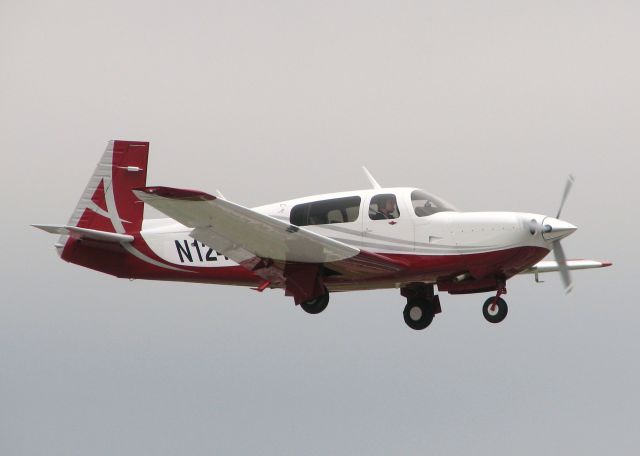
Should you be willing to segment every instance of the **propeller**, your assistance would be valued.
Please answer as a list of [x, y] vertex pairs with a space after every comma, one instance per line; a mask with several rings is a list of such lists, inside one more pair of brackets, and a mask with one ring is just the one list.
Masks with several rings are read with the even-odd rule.
[[567, 267], [566, 258], [565, 254], [560, 241], [553, 241], [553, 247], [554, 255], [559, 267], [559, 270], [563, 284], [565, 288], [565, 293], [568, 294], [572, 291], [573, 285], [569, 271]]
[[570, 174], [567, 179], [564, 190], [559, 209], [555, 218], [559, 219], [565, 203], [575, 180], [575, 178]]
[[[553, 250], [555, 259], [558, 264], [559, 270], [566, 294], [568, 294], [573, 290], [573, 285], [568, 267], [567, 268], [566, 255], [559, 239], [553, 242]], [[559, 208], [555, 219], [559, 219], [565, 203], [575, 180], [575, 178], [570, 174], [567, 179]]]

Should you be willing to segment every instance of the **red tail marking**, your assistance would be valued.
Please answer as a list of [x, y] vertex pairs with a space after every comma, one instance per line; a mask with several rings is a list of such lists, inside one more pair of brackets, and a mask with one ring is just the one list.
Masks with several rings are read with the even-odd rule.
[[107, 212], [107, 208], [105, 198], [104, 180], [101, 180], [99, 185], [96, 190], [91, 200], [92, 201], [100, 208]]
[[[78, 227], [110, 232], [115, 232], [112, 222], [106, 217], [97, 213], [90, 208], [85, 208], [80, 219], [77, 224]], [[91, 201], [106, 212], [107, 211], [107, 207], [105, 199], [105, 193], [104, 180], [101, 180], [92, 197]]]
[[[149, 142], [115, 141], [113, 150], [112, 171], [112, 186], [117, 210], [126, 232], [139, 232], [142, 225], [144, 205], [136, 198], [131, 189], [146, 185]], [[129, 171], [128, 167], [138, 168], [138, 171]]]

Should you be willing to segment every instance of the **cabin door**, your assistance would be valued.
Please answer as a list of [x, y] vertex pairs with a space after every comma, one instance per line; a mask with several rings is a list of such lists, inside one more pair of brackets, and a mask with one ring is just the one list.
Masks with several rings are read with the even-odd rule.
[[372, 195], [366, 203], [363, 220], [363, 235], [362, 242], [363, 248], [374, 252], [385, 253], [412, 253], [414, 249], [413, 223], [410, 210], [395, 193], [381, 193]]

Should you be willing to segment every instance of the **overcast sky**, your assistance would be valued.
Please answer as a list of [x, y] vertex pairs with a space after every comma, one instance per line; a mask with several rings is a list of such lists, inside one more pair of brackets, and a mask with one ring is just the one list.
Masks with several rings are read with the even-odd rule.
[[[640, 118], [640, 4], [636, 1], [331, 1], [61, 2], [0, 0], [0, 199], [2, 210], [0, 329], [0, 455], [399, 454], [636, 454], [640, 445], [638, 241]], [[563, 244], [569, 257], [613, 260], [614, 268], [574, 272], [575, 292], [565, 297], [556, 274], [537, 285], [529, 275], [508, 282], [509, 317], [499, 326], [485, 322], [480, 309], [487, 295], [441, 296], [443, 311], [426, 331], [411, 331], [401, 318], [404, 302], [397, 290], [335, 294], [323, 315], [308, 316], [280, 291], [257, 292], [233, 287], [121, 280], [59, 261], [52, 246], [56, 239], [27, 225], [66, 222], [109, 139], [149, 140], [151, 145], [148, 183], [223, 192], [232, 201], [251, 206], [304, 195], [368, 187], [360, 168], [365, 163], [382, 185], [423, 187], [464, 210], [513, 210], [555, 214], [568, 172], [578, 179], [562, 216], [580, 228]]]

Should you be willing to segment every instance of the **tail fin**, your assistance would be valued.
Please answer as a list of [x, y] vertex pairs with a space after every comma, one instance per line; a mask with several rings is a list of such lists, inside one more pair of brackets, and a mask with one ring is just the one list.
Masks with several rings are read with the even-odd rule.
[[82, 195], [67, 225], [69, 226], [122, 234], [139, 232], [142, 225], [144, 204], [137, 199], [131, 191], [132, 188], [146, 186], [146, 181], [149, 143], [132, 141], [112, 140], [108, 144], [106, 149]]

